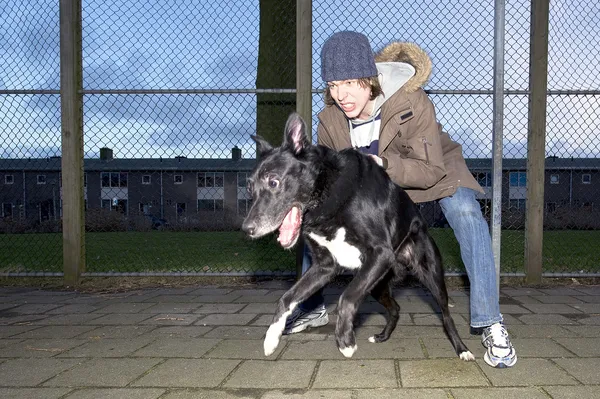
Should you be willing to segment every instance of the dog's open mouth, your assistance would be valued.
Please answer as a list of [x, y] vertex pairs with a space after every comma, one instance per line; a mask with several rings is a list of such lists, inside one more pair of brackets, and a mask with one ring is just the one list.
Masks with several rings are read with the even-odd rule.
[[279, 235], [277, 240], [283, 248], [289, 248], [293, 246], [296, 242], [299, 236], [301, 228], [302, 220], [302, 214], [300, 208], [294, 205], [289, 212], [288, 212], [279, 228]]

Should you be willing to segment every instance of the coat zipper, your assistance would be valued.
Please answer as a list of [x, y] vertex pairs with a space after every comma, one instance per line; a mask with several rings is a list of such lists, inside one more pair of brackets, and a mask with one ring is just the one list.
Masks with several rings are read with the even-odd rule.
[[422, 140], [426, 157], [426, 164], [430, 165], [429, 164], [430, 162], [429, 158], [428, 149], [427, 147], [429, 143], [428, 142], [426, 138], [427, 137], [422, 137]]

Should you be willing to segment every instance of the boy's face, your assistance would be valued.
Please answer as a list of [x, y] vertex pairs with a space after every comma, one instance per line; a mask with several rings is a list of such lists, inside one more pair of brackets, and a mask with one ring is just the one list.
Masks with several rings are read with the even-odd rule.
[[348, 80], [327, 82], [328, 89], [332, 98], [344, 113], [348, 119], [369, 119], [369, 110], [367, 106], [370, 101], [371, 92], [370, 87], [366, 86], [364, 87], [359, 83], [358, 79], [352, 79]]

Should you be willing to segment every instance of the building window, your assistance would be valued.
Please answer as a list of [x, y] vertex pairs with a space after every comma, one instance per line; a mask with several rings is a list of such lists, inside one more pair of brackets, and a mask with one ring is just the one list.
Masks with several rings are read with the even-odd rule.
[[551, 174], [550, 177], [550, 184], [559, 184], [559, 175], [557, 174]]
[[198, 201], [198, 211], [216, 211], [223, 210], [223, 200], [205, 199], [201, 199], [199, 200]]
[[524, 199], [510, 199], [509, 204], [509, 208], [515, 210], [520, 210], [525, 211], [526, 207], [526, 200]]
[[526, 187], [526, 172], [510, 172], [509, 176], [510, 182], [510, 187]]
[[109, 187], [113, 188], [122, 187], [128, 187], [128, 176], [127, 172], [101, 172], [101, 187], [105, 188]]
[[197, 177], [197, 181], [198, 187], [224, 187], [224, 176], [223, 172], [200, 172]]
[[239, 199], [238, 202], [238, 215], [242, 216], [246, 216], [252, 204], [252, 200], [250, 199]]
[[244, 172], [238, 172], [237, 175], [237, 186], [242, 188], [247, 187], [248, 173]]
[[183, 175], [181, 175], [177, 174], [179, 175], [174, 175], [174, 184], [182, 184], [183, 182]]
[[475, 173], [474, 176], [481, 187], [491, 187], [492, 185], [491, 172], [478, 172], [480, 173]]
[[112, 200], [110, 199], [102, 199], [101, 202], [101, 208], [106, 209], [108, 209], [112, 211], [117, 211], [124, 214], [127, 214], [127, 208], [128, 200], [122, 199], [113, 198]]
[[587, 173], [586, 174], [582, 174], [582, 184], [591, 184], [591, 174]]
[[37, 175], [37, 184], [46, 184], [46, 175]]
[[178, 203], [177, 202], [176, 207], [177, 218], [184, 217], [186, 213], [186, 203]]
[[13, 207], [12, 203], [3, 203], [2, 206], [2, 215], [0, 215], [4, 218], [11, 218], [13, 214], [12, 211], [13, 211]]
[[14, 175], [5, 175], [4, 182], [6, 184], [13, 184], [14, 182]]
[[142, 183], [143, 185], [147, 185], [151, 184], [151, 175], [143, 175], [142, 178]]

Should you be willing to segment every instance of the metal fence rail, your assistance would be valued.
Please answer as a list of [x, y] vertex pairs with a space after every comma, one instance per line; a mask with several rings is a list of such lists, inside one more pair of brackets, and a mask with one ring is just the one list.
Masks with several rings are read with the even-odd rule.
[[[252, 133], [278, 140], [288, 113], [299, 107], [296, 77], [303, 65], [297, 63], [297, 24], [310, 25], [312, 80], [310, 84], [312, 131], [316, 132], [317, 114], [323, 106], [319, 54], [323, 41], [335, 31], [349, 29], [365, 32], [375, 51], [395, 40], [415, 42], [430, 54], [435, 69], [425, 89], [436, 106], [438, 120], [462, 147], [470, 167], [487, 194], [479, 196], [483, 211], [494, 228], [502, 275], [522, 276], [526, 271], [525, 243], [534, 234], [526, 229], [527, 194], [534, 185], [528, 173], [528, 134], [531, 130], [530, 89], [531, 3], [526, 0], [505, 3], [479, 0], [394, 2], [324, 1], [186, 1], [178, 3], [133, 1], [60, 1], [61, 7], [74, 6], [74, 43], [81, 53], [81, 64], [73, 63], [73, 113], [80, 112], [83, 135], [81, 167], [69, 161], [75, 152], [65, 153], [65, 132], [61, 120], [61, 100], [64, 113], [64, 47], [61, 59], [60, 2], [45, 0], [16, 2], [0, 1], [0, 49], [3, 65], [0, 75], [0, 275], [61, 275], [70, 257], [63, 257], [63, 236], [73, 215], [67, 206], [78, 198], [67, 198], [62, 182], [81, 175], [86, 234], [77, 234], [86, 275], [203, 275], [294, 274], [296, 254], [282, 251], [271, 238], [250, 243], [238, 230], [250, 202], [244, 182], [255, 161]], [[585, 1], [550, 4], [543, 182], [543, 276], [597, 276], [600, 263], [599, 235], [600, 165], [600, 81], [597, 45], [600, 5]], [[452, 231], [447, 227], [436, 202], [421, 205], [451, 274], [464, 271]], [[493, 130], [502, 130], [501, 171], [493, 161]], [[503, 54], [501, 87], [493, 86], [499, 54]], [[312, 3], [312, 15], [308, 24], [296, 7]], [[492, 196], [493, 175], [497, 178], [502, 196]], [[493, 206], [502, 217], [493, 224]], [[504, 22], [500, 37], [493, 26]]]

